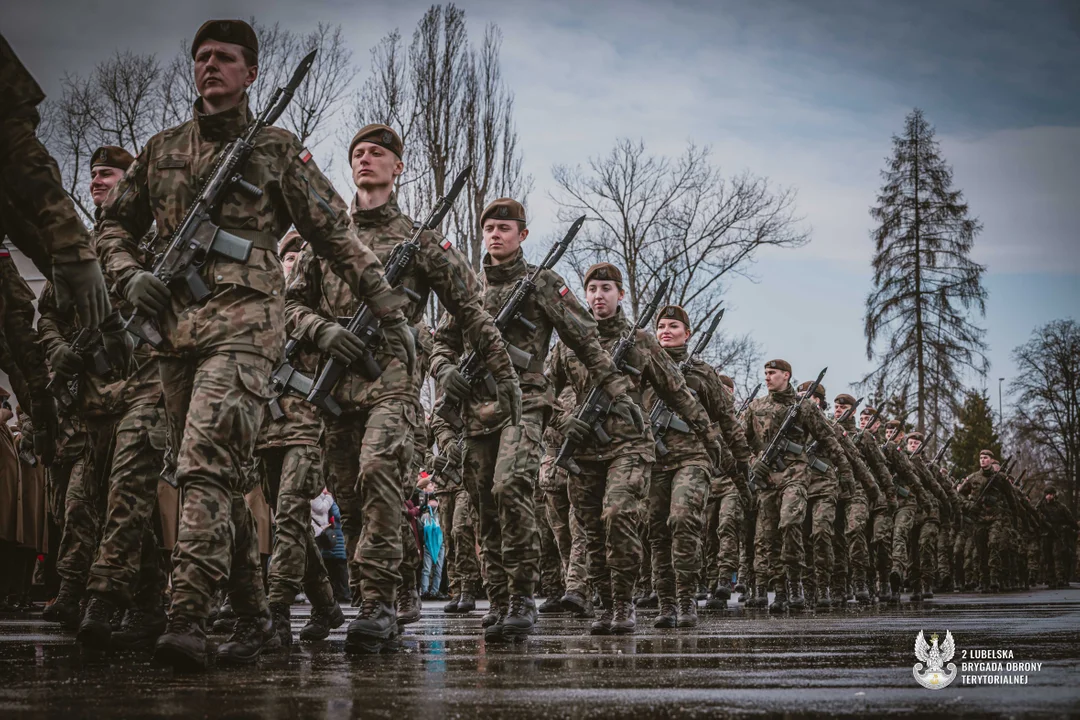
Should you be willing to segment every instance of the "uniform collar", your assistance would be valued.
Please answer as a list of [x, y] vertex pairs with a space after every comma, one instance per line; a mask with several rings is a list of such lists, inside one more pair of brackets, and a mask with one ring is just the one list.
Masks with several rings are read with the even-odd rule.
[[796, 399], [796, 393], [790, 382], [782, 391], [770, 391], [769, 394], [772, 399], [777, 402], [784, 405], [791, 405], [795, 403]]
[[629, 323], [620, 304], [617, 308], [616, 313], [610, 317], [602, 319], [596, 319], [598, 333], [601, 338], [608, 338], [624, 334], [629, 328]]
[[384, 204], [375, 208], [367, 209], [360, 209], [357, 204], [355, 193], [354, 195], [350, 212], [354, 225], [359, 229], [364, 229], [383, 226], [402, 215], [396, 200], [396, 193], [392, 193], [388, 201]]
[[854, 415], [852, 415], [845, 420], [841, 423], [841, 427], [849, 433], [853, 432], [857, 432], [856, 423]]
[[205, 140], [213, 142], [224, 141], [230, 141], [242, 135], [252, 123], [253, 119], [248, 109], [248, 97], [245, 93], [238, 104], [232, 108], [218, 113], [210, 114], [204, 113], [202, 109], [202, 98], [197, 99], [194, 104], [194, 116], [200, 136]]
[[664, 349], [671, 359], [677, 363], [685, 360], [688, 354], [688, 350], [685, 344], [682, 346], [669, 348], [665, 347]]
[[482, 262], [485, 280], [490, 285], [500, 285], [514, 281], [528, 272], [528, 266], [520, 247], [514, 258], [508, 262], [497, 264], [492, 264], [490, 254], [485, 253]]

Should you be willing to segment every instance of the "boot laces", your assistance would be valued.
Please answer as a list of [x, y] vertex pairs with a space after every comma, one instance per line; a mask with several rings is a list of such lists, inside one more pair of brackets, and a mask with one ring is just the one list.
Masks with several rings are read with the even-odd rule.
[[366, 599], [362, 601], [360, 608], [359, 617], [366, 619], [376, 616], [379, 612], [381, 603], [375, 599]]
[[681, 597], [678, 601], [678, 610], [680, 614], [689, 614], [696, 609], [696, 603], [694, 599], [690, 597]]

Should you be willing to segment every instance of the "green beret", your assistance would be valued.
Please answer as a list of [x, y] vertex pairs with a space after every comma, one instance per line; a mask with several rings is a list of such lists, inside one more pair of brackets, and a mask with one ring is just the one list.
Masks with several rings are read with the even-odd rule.
[[584, 284], [586, 285], [593, 279], [601, 281], [610, 281], [615, 283], [617, 287], [621, 290], [623, 285], [623, 279], [621, 271], [613, 264], [605, 262], [593, 264], [587, 271], [584, 278]]
[[116, 146], [101, 146], [93, 153], [90, 163], [90, 167], [103, 166], [115, 168], [125, 172], [133, 162], [135, 158], [123, 148]]
[[834, 403], [842, 405], [853, 406], [856, 404], [857, 400], [856, 398], [849, 394], [841, 393], [834, 398]]
[[354, 136], [349, 146], [348, 153], [350, 160], [354, 147], [361, 142], [367, 142], [380, 146], [393, 152], [400, 160], [403, 156], [404, 149], [402, 140], [394, 130], [385, 124], [374, 123], [361, 128]]
[[279, 258], [290, 252], [298, 252], [302, 250], [304, 243], [303, 237], [296, 231], [294, 230], [287, 233], [280, 241], [278, 247], [278, 254]]
[[859, 415], [872, 415], [877, 411], [872, 406], [866, 405], [863, 409]]
[[[819, 383], [814, 392], [814, 396], [824, 400], [826, 396], [825, 387]], [[798, 388], [798, 392], [804, 392], [809, 389], [811, 382], [807, 381], [800, 384]]]
[[898, 429], [902, 429], [900, 420], [896, 419], [892, 419], [887, 421], [885, 425], [886, 429], [889, 430]]
[[780, 359], [774, 359], [766, 362], [764, 365], [765, 369], [772, 369], [790, 373], [792, 372], [791, 365], [786, 360]]
[[526, 223], [526, 213], [522, 204], [510, 198], [498, 198], [487, 205], [480, 216], [480, 220], [481, 224], [490, 217], [500, 220], [518, 221], [522, 223]]
[[657, 315], [656, 322], [657, 327], [661, 319], [673, 319], [682, 323], [686, 328], [689, 333], [692, 329], [688, 315], [683, 308], [677, 305], [667, 305], [661, 309]]
[[993, 459], [995, 456], [993, 450], [989, 449], [983, 449], [979, 451], [979, 456], [987, 456]]
[[916, 439], [921, 442], [925, 439], [921, 432], [916, 431], [907, 434], [907, 439], [912, 439], [912, 438]]
[[1056, 496], [1058, 492], [1055, 486], [1050, 485], [1045, 488], [1044, 494], [1052, 495]]
[[247, 49], [254, 53], [257, 57], [259, 52], [258, 39], [254, 30], [249, 24], [241, 20], [209, 20], [202, 25], [195, 35], [191, 49], [192, 58], [194, 59], [200, 46], [207, 40], [213, 40], [238, 45]]

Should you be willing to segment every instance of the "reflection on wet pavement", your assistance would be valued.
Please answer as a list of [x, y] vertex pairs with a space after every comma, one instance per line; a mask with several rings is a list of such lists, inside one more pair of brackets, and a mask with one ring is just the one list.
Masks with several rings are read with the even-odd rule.
[[[407, 628], [397, 652], [370, 657], [344, 656], [344, 626], [325, 641], [266, 656], [249, 668], [219, 668], [200, 675], [176, 675], [139, 654], [88, 655], [68, 635], [40, 621], [40, 615], [0, 617], [0, 718], [107, 716], [112, 717], [245, 715], [260, 718], [512, 716], [519, 718], [708, 716], [778, 712], [832, 716], [920, 712], [958, 714], [1076, 713], [1080, 706], [1080, 589], [990, 596], [950, 595], [918, 606], [906, 604], [894, 609], [870, 608], [776, 617], [740, 610], [734, 601], [726, 614], [702, 612], [700, 625], [692, 630], [655, 630], [650, 626], [656, 611], [639, 611], [639, 633], [629, 637], [590, 637], [587, 622], [564, 616], [541, 616], [537, 633], [524, 642], [496, 644], [483, 641], [479, 610], [466, 617], [443, 615], [440, 603], [430, 603], [420, 622]], [[1013, 650], [1014, 661], [1042, 662], [1041, 670], [1028, 674], [1028, 685], [963, 685], [960, 678], [942, 692], [925, 690], [913, 680], [914, 640], [918, 631], [954, 634], [958, 668], [965, 649]], [[307, 619], [307, 606], [293, 609], [294, 636]]]

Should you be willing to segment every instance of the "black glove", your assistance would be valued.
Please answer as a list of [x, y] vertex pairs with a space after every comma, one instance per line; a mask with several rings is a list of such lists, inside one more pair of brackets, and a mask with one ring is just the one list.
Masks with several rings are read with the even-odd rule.
[[516, 373], [505, 378], [497, 382], [497, 396], [499, 401], [500, 407], [506, 407], [509, 413], [511, 420], [511, 425], [516, 426], [520, 423], [522, 411], [522, 394]]
[[456, 367], [449, 365], [440, 373], [438, 380], [439, 384], [442, 389], [444, 394], [447, 399], [459, 405], [465, 402], [472, 394], [472, 387]]
[[171, 305], [171, 292], [165, 284], [148, 271], [140, 270], [135, 273], [129, 278], [125, 287], [125, 296], [129, 302], [145, 314], [151, 316], [160, 316]]
[[82, 358], [66, 343], [57, 343], [49, 355], [49, 365], [57, 376], [65, 380], [72, 380], [79, 376], [84, 366]]
[[625, 418], [631, 421], [639, 433], [643, 433], [645, 429], [645, 422], [641, 410], [638, 406], [628, 394], [624, 393], [613, 399], [612, 407], [612, 411], [617, 412]]
[[592, 428], [586, 423], [575, 416], [571, 415], [565, 420], [561, 430], [566, 438], [576, 445], [582, 445], [592, 435]]
[[767, 486], [772, 470], [764, 461], [760, 460], [755, 461], [751, 467], [751, 472], [755, 480], [755, 483], [763, 487]]
[[33, 439], [34, 453], [42, 459], [42, 464], [46, 466], [51, 465], [55, 456], [58, 431], [58, 420], [55, 404], [51, 397], [31, 402], [31, 416], [34, 428]]
[[109, 365], [122, 378], [128, 377], [131, 371], [135, 344], [133, 336], [123, 328], [123, 322], [119, 314], [114, 312], [107, 317], [101, 324], [102, 342]]
[[736, 486], [743, 504], [743, 508], [747, 511], [752, 508], [753, 498], [749, 489], [749, 488], [745, 482], [737, 482]]
[[343, 326], [336, 323], [328, 323], [317, 332], [315, 340], [318, 347], [324, 352], [329, 354], [341, 362], [350, 365], [364, 355], [365, 349], [361, 341], [352, 333]]
[[744, 480], [749, 481], [750, 475], [750, 464], [746, 461], [736, 461], [736, 474]]
[[91, 329], [95, 329], [111, 310], [105, 279], [97, 259], [66, 263], [53, 264], [53, 280], [58, 307], [64, 311], [74, 303], [82, 325]]
[[416, 346], [412, 329], [405, 321], [402, 316], [399, 320], [385, 321], [380, 324], [380, 332], [389, 352], [406, 366], [407, 371], [411, 377], [416, 371], [417, 358], [416, 353]]
[[455, 471], [460, 468], [462, 460], [462, 454], [460, 446], [457, 442], [451, 442], [444, 448], [440, 447], [440, 455], [433, 459], [435, 468], [440, 474], [448, 470]]

